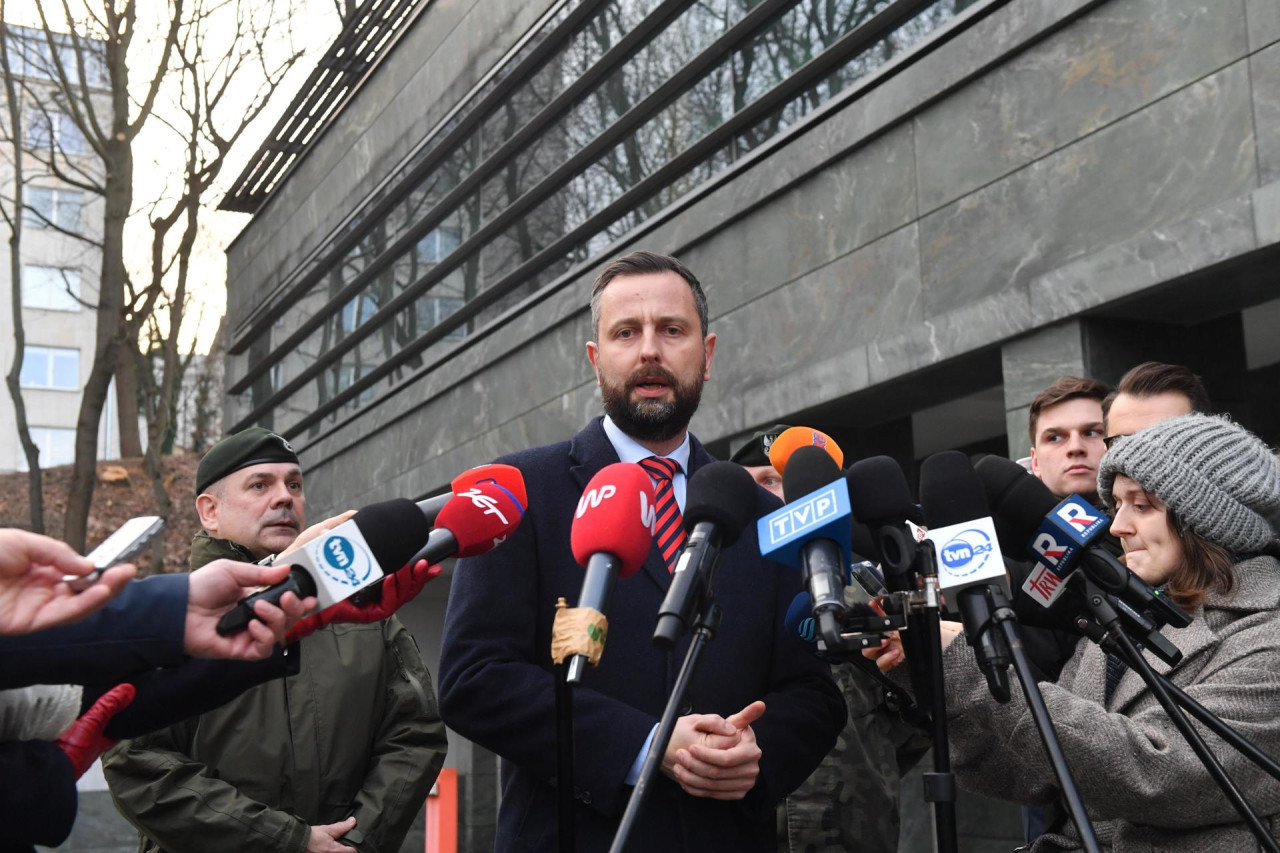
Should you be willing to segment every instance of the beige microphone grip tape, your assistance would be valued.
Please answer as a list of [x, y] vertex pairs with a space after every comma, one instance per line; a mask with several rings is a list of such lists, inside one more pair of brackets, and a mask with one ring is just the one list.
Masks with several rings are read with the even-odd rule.
[[551, 655], [554, 663], [562, 664], [572, 655], [585, 655], [592, 666], [597, 665], [603, 652], [608, 626], [607, 619], [602, 612], [589, 608], [569, 608], [561, 597], [557, 602], [551, 641]]

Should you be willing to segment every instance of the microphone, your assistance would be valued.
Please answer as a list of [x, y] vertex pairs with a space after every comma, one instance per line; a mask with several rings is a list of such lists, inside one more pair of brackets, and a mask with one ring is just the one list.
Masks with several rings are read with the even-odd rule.
[[935, 543], [940, 589], [960, 613], [967, 641], [974, 650], [978, 665], [985, 677], [992, 696], [1000, 703], [1007, 703], [1011, 696], [1007, 670], [1012, 663], [1012, 654], [1006, 640], [993, 623], [986, 587], [997, 583], [1007, 595], [1008, 588], [1003, 561], [982, 484], [966, 456], [958, 451], [946, 451], [929, 456], [921, 466], [920, 493], [929, 539]]
[[525, 509], [507, 489], [495, 482], [479, 481], [456, 494], [440, 511], [427, 541], [406, 563], [415, 563], [421, 559], [434, 564], [452, 557], [466, 558], [486, 553], [503, 543], [519, 527]]
[[248, 596], [222, 617], [216, 630], [224, 636], [244, 630], [253, 617], [253, 603], [262, 599], [277, 605], [285, 592], [293, 591], [301, 597], [316, 595], [321, 611], [381, 580], [390, 571], [422, 559], [434, 564], [453, 556], [469, 556], [486, 552], [501, 543], [518, 525], [524, 511], [507, 490], [492, 483], [479, 482], [446, 503], [438, 512], [433, 530], [419, 506], [408, 499], [395, 499], [363, 508], [352, 518], [278, 559], [273, 565], [288, 565], [292, 567], [287, 579]]
[[[571, 547], [574, 557], [586, 570], [577, 605], [605, 614], [616, 578], [629, 578], [642, 566], [653, 545], [653, 526], [655, 522], [655, 499], [652, 480], [639, 464], [619, 462], [606, 466], [591, 479], [578, 504], [571, 529]], [[579, 683], [590, 657], [586, 654], [572, 654], [568, 661], [567, 679], [569, 683]], [[598, 643], [602, 653], [607, 634], [607, 619], [592, 625], [599, 631], [590, 638]]]
[[[429, 525], [434, 525], [439, 512], [458, 493], [465, 491], [478, 482], [489, 482], [507, 491], [521, 508], [528, 505], [522, 474], [515, 466], [498, 463], [490, 463], [467, 469], [455, 477], [450, 486], [450, 491], [417, 502], [418, 507]], [[384, 575], [349, 598], [352, 603], [361, 607], [379, 600], [381, 582], [387, 576]]]
[[527, 507], [528, 503], [522, 475], [518, 468], [510, 465], [499, 463], [490, 463], [468, 469], [456, 476], [450, 485], [450, 491], [418, 501], [417, 505], [429, 524], [434, 524], [439, 511], [457, 494], [468, 489], [479, 482], [490, 482], [506, 490], [521, 507]]
[[[839, 653], [831, 654], [829, 646], [826, 650], [818, 645], [820, 638], [817, 621], [813, 615], [813, 599], [807, 591], [802, 591], [793, 598], [784, 619], [784, 632], [798, 641], [812, 654], [819, 659], [830, 662], [842, 662], [851, 659]], [[879, 616], [869, 605], [858, 603], [848, 606], [848, 614], [863, 618], [874, 618]], [[860, 659], [860, 650], [855, 652]]]
[[688, 537], [673, 572], [672, 582], [659, 610], [653, 640], [660, 649], [671, 650], [681, 637], [708, 593], [721, 550], [734, 544], [756, 513], [756, 486], [751, 476], [743, 467], [731, 462], [717, 461], [701, 467], [688, 479], [686, 505], [682, 518]]
[[825, 653], [817, 646], [818, 632], [816, 622], [812, 614], [813, 600], [809, 593], [803, 591], [796, 594], [788, 608], [784, 621], [784, 630], [787, 635], [793, 637], [808, 651], [821, 660], [827, 660]]
[[1159, 625], [1168, 624], [1180, 629], [1190, 624], [1191, 617], [1155, 590], [1098, 545], [1106, 526], [1105, 515], [1076, 494], [1058, 501], [1043, 483], [1010, 460], [992, 456], [981, 459], [975, 468], [988, 494], [996, 496], [998, 513], [1021, 542], [1031, 541], [1024, 549], [1037, 565], [1021, 588], [1030, 599], [1047, 608], [1060, 597], [1066, 578], [1080, 569], [1099, 587], [1116, 598], [1117, 610], [1141, 631], [1150, 650], [1171, 663], [1182, 656], [1175, 646], [1158, 633]]
[[769, 448], [769, 463], [781, 474], [785, 476], [785, 469], [793, 453], [800, 448], [811, 446], [821, 448], [831, 456], [838, 468], [843, 464], [844, 456], [843, 452], [836, 442], [823, 432], [803, 426], [791, 427], [779, 434]]
[[790, 458], [784, 478], [784, 494], [796, 498], [757, 522], [762, 555], [785, 564], [802, 568], [806, 585], [813, 600], [813, 616], [818, 619], [821, 637], [832, 647], [839, 647], [840, 622], [844, 618], [843, 580], [850, 558], [852, 522], [847, 485], [836, 462], [821, 446], [806, 446], [796, 449]]
[[917, 544], [905, 523], [917, 510], [904, 474], [898, 463], [889, 456], [874, 456], [855, 462], [845, 474], [853, 515], [870, 528], [870, 535], [861, 546], [869, 552], [863, 555], [879, 560], [883, 571], [885, 585], [890, 591], [901, 592], [915, 591], [909, 575]]
[[968, 587], [999, 583], [1008, 595], [1008, 583], [994, 521], [990, 516], [986, 492], [967, 457], [959, 451], [945, 451], [929, 456], [921, 465], [920, 494], [929, 540], [935, 543], [940, 592], [954, 594]]

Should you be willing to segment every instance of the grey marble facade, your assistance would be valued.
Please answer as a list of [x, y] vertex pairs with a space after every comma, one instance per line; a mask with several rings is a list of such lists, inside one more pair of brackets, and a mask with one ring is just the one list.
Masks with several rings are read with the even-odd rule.
[[[436, 0], [389, 56], [344, 107], [341, 121], [335, 122], [313, 144], [229, 249], [227, 325], [233, 329], [339, 224], [366, 193], [392, 169], [512, 45], [516, 37], [526, 30], [552, 5], [552, 0], [517, 2], [510, 0]], [[253, 270], [251, 275], [235, 275], [236, 270]], [[241, 374], [228, 375], [228, 383], [239, 379]]]
[[916, 119], [921, 212], [930, 212], [1113, 123], [1151, 103], [1234, 62], [1246, 52], [1245, 20], [1234, 3], [1179, 4], [1158, 0], [1119, 0], [1100, 8], [965, 87]]
[[[1248, 56], [1267, 15], [1231, 3], [1149, 0], [1056, 4], [1026, 1], [1004, 7], [883, 86], [793, 132], [794, 142], [759, 156], [658, 218], [613, 253], [640, 246], [677, 253], [704, 278], [720, 343], [720, 357], [697, 424], [709, 440], [739, 434], [760, 423], [903, 377], [1257, 248], [1267, 212], [1250, 198], [1270, 174], [1265, 136], [1274, 85], [1261, 95], [1255, 81], [1272, 72], [1274, 48]], [[583, 352], [586, 294], [594, 269], [582, 268], [502, 328], [383, 404], [324, 436], [307, 451], [319, 501], [330, 499], [327, 483], [342, 484], [345, 502], [394, 494], [408, 486], [420, 493], [444, 486], [452, 466], [478, 462], [537, 434], [560, 438], [596, 408]], [[937, 86], [956, 86], [937, 100]]]
[[1253, 83], [1254, 115], [1256, 126], [1258, 154], [1259, 184], [1266, 185], [1280, 180], [1280, 42], [1262, 50], [1250, 58], [1250, 74]]
[[1280, 40], [1280, 4], [1272, 0], [1245, 0], [1245, 13], [1249, 27], [1250, 50], [1257, 51]]
[[1257, 185], [1247, 69], [1243, 61], [1196, 82], [1111, 126], [966, 196], [920, 221], [927, 314], [945, 313], [991, 293], [1022, 284], [1073, 259], [1102, 250], [1120, 237], [1146, 231], [1210, 206], [1243, 195]]

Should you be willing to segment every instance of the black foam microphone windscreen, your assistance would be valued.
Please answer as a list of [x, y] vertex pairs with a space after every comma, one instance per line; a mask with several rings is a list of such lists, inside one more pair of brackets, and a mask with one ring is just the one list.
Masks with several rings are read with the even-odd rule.
[[851, 506], [854, 516], [861, 522], [871, 526], [887, 524], [900, 524], [916, 510], [902, 467], [890, 456], [875, 456], [858, 461], [845, 472], [849, 487]]
[[753, 478], [743, 467], [731, 462], [717, 461], [699, 468], [688, 480], [683, 522], [688, 531], [701, 522], [713, 522], [719, 526], [722, 547], [727, 547], [736, 542], [743, 530], [755, 518], [757, 507], [757, 490]]
[[422, 546], [431, 534], [432, 528], [421, 508], [410, 499], [397, 498], [361, 508], [352, 519], [364, 537], [375, 559], [385, 572], [390, 573], [402, 567]]
[[788, 503], [796, 501], [840, 478], [841, 474], [838, 464], [823, 448], [812, 446], [805, 446], [797, 449], [790, 456], [786, 471], [783, 476], [783, 488]]
[[993, 512], [1018, 532], [1019, 536], [1029, 540], [1047, 515], [1057, 506], [1057, 499], [1040, 480], [1017, 462], [997, 456], [985, 456], [974, 467]]
[[935, 529], [990, 515], [986, 491], [965, 454], [952, 450], [933, 454], [922, 462], [920, 478], [920, 501], [923, 507], [925, 526]]

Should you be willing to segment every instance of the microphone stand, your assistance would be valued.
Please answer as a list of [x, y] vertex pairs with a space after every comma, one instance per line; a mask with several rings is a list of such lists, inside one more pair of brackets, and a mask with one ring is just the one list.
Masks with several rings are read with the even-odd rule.
[[[977, 653], [981, 654], [980, 634], [998, 626], [1009, 650], [1014, 668], [1058, 782], [1061, 793], [1080, 835], [1082, 844], [1088, 853], [1100, 853], [1101, 848], [1068, 765], [1038, 684], [1031, 671], [1016, 623], [1016, 618], [1011, 605], [1003, 590], [997, 584], [962, 590], [959, 596], [962, 602], [968, 595], [983, 595], [989, 605], [988, 620], [975, 627], [974, 634], [970, 634], [968, 621], [966, 621], [966, 635]], [[997, 695], [997, 701], [1007, 702], [1009, 698], [1007, 691], [1002, 699]]]
[[[1093, 617], [1104, 630], [1104, 639], [1109, 639], [1122, 654], [1128, 664], [1145, 682], [1188, 744], [1254, 835], [1262, 849], [1275, 853], [1280, 853], [1280, 848], [1200, 736], [1191, 725], [1166, 684], [1167, 680], [1156, 674], [1123, 628], [1120, 616], [1110, 595], [1104, 592], [1089, 578], [1081, 575], [1086, 602]], [[1201, 706], [1199, 710], [1209, 717], [1214, 716]], [[1273, 768], [1262, 765], [1274, 776]]]
[[[1280, 782], [1280, 764], [1259, 749], [1242, 735], [1171, 681], [1168, 677], [1152, 670], [1151, 674], [1162, 684], [1177, 704], [1269, 775]], [[1118, 656], [1123, 656], [1123, 652], [1100, 625], [1091, 620], [1083, 620], [1077, 624], [1086, 637]], [[1135, 641], [1135, 648], [1140, 645]]]
[[651, 783], [655, 777], [672, 735], [695, 668], [705, 644], [714, 638], [721, 618], [721, 611], [711, 598], [711, 578], [707, 578], [705, 601], [693, 626], [693, 635], [683, 663], [644, 762], [639, 776], [611, 845], [609, 853], [622, 853], [633, 829]]
[[[929, 707], [934, 772], [923, 774], [924, 800], [933, 803], [938, 853], [958, 853], [958, 843], [955, 805], [956, 789], [954, 775], [951, 770], [946, 720], [944, 681], [940, 649], [940, 597], [934, 544], [930, 541], [915, 542], [902, 524], [887, 524], [876, 529], [887, 585], [901, 602], [906, 613], [908, 630], [901, 632], [913, 687], [920, 707]], [[922, 581], [923, 589], [916, 589], [916, 577]]]
[[557, 745], [557, 822], [559, 853], [573, 853], [575, 846], [574, 787], [573, 695], [568, 678], [570, 662], [555, 663], [555, 698]]

